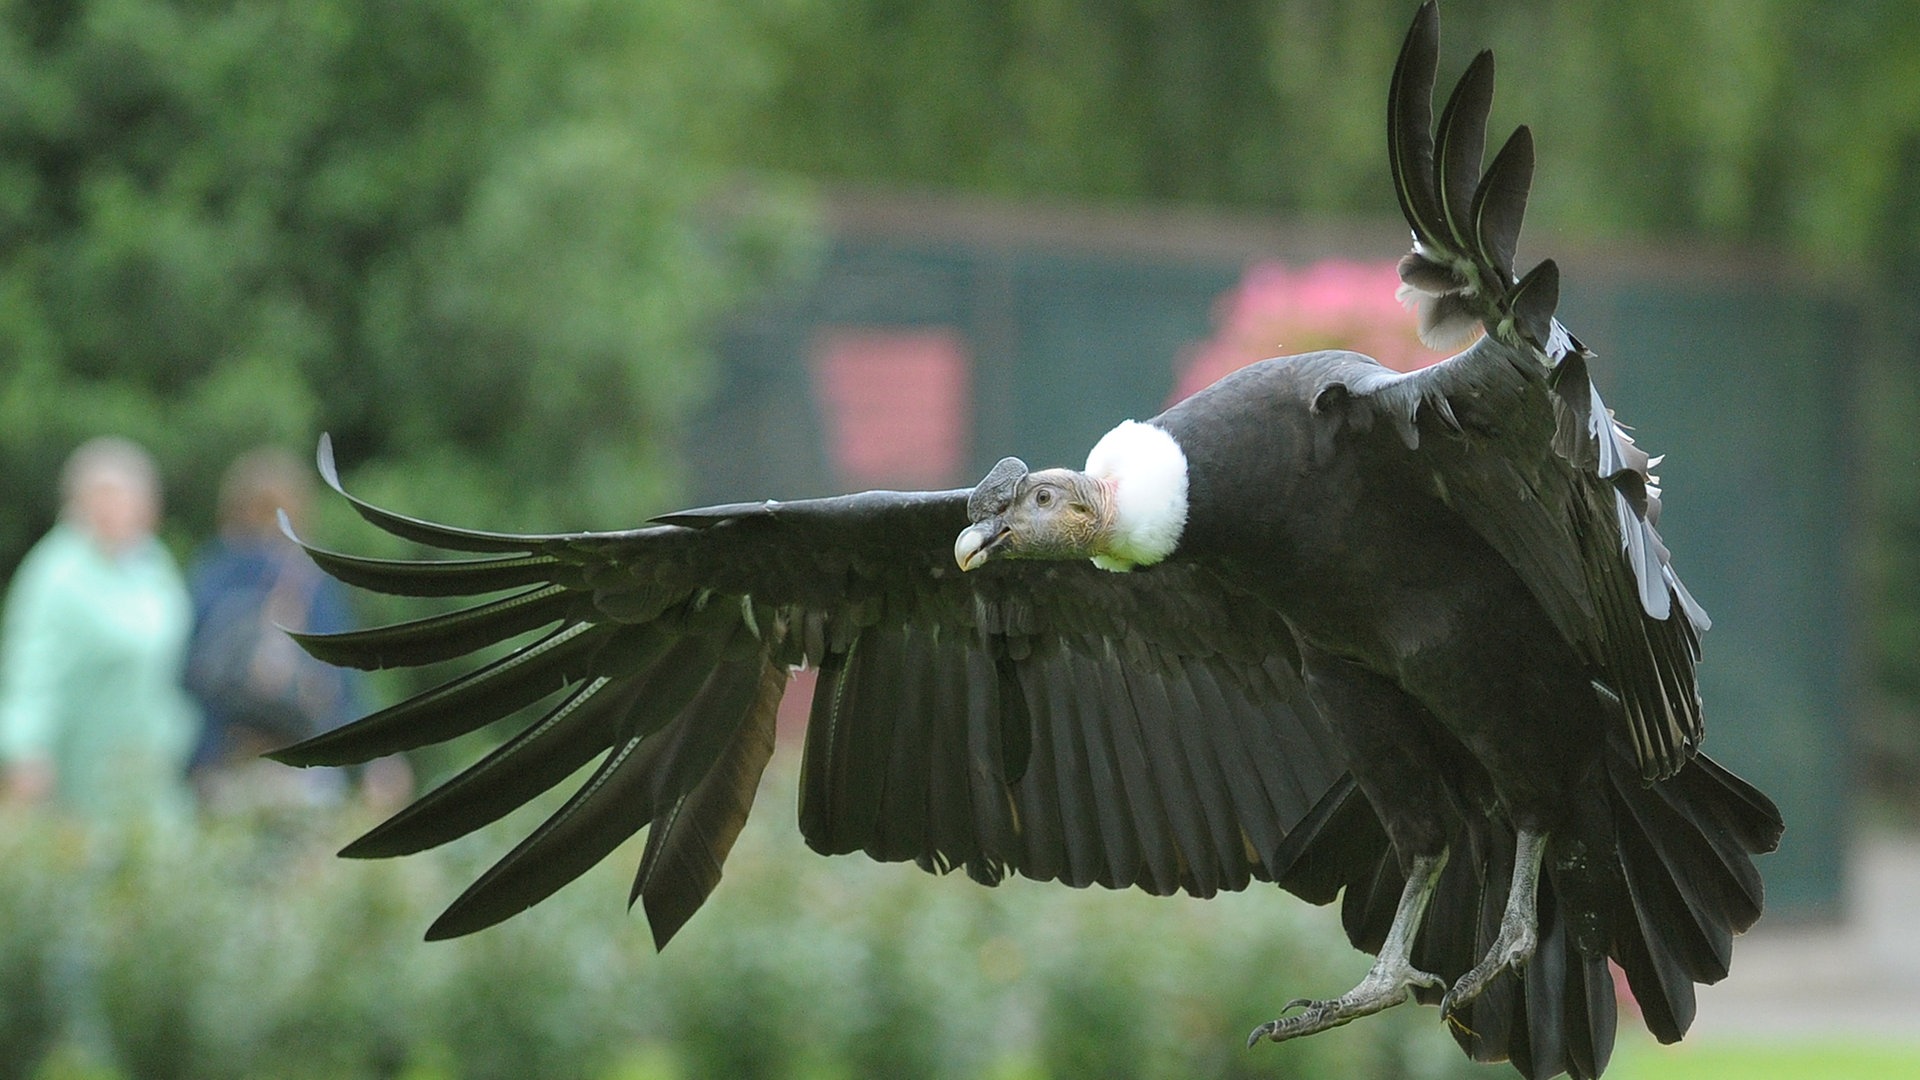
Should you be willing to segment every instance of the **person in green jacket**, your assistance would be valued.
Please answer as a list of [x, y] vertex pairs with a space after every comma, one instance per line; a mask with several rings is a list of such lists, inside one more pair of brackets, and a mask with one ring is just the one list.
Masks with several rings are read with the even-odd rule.
[[197, 726], [197, 715], [181, 684], [183, 657], [191, 623], [191, 604], [176, 562], [153, 534], [161, 506], [157, 470], [145, 450], [125, 439], [102, 436], [75, 449], [62, 471], [62, 518], [25, 556], [9, 588], [0, 635], [0, 765], [4, 765], [4, 796], [13, 803], [50, 803], [76, 817], [98, 823], [183, 822], [192, 807], [183, 772]]

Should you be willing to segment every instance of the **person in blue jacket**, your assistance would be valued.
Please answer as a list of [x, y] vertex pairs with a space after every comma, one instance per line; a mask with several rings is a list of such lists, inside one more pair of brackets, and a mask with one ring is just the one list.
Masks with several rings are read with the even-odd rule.
[[320, 573], [278, 527], [279, 512], [299, 522], [310, 496], [309, 470], [291, 453], [269, 446], [238, 457], [224, 475], [219, 496], [219, 535], [196, 556], [189, 573], [195, 626], [188, 656], [187, 685], [199, 702], [204, 720], [190, 766], [197, 790], [213, 810], [234, 809], [257, 803], [308, 803], [330, 801], [339, 796], [343, 778], [329, 771], [304, 773], [259, 760], [259, 755], [337, 725], [365, 711], [358, 674], [323, 664], [305, 655], [281, 629], [333, 633], [353, 627], [351, 615], [339, 585]]

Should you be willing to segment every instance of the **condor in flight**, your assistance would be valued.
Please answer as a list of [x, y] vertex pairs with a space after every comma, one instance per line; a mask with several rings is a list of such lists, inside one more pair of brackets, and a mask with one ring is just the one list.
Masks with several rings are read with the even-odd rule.
[[[1439, 19], [1431, 2], [1417, 14], [1391, 82], [1388, 161], [1415, 241], [1400, 271], [1430, 339], [1484, 330], [1464, 353], [1409, 375], [1346, 351], [1277, 358], [1240, 370], [1152, 419], [1116, 426], [1077, 471], [1003, 460], [973, 489], [727, 505], [670, 514], [630, 532], [517, 536], [441, 527], [353, 501], [374, 526], [465, 557], [427, 562], [373, 560], [309, 548], [319, 565], [349, 584], [394, 595], [479, 598], [466, 611], [301, 641], [325, 661], [366, 668], [443, 662], [528, 633], [531, 640], [449, 683], [275, 755], [291, 765], [344, 765], [440, 742], [517, 715], [528, 717], [496, 750], [346, 848], [356, 858], [416, 853], [489, 824], [599, 759], [573, 797], [450, 905], [427, 936], [470, 934], [536, 904], [642, 828], [649, 830], [633, 892], [663, 946], [715, 888], [772, 750], [775, 708], [796, 665], [816, 668], [798, 811], [808, 845], [997, 882], [1006, 875], [1203, 896], [1269, 881], [1320, 904], [1342, 893], [1345, 932], [1378, 962], [1343, 996], [1291, 1003], [1253, 1039], [1305, 1036], [1414, 998], [1439, 1005], [1466, 1052], [1533, 1076], [1600, 1074], [1615, 1038], [1614, 961], [1657, 1038], [1678, 1040], [1695, 1014], [1694, 986], [1727, 974], [1732, 938], [1759, 917], [1763, 889], [1751, 856], [1773, 849], [1783, 825], [1769, 799], [1697, 751], [1703, 728], [1694, 672], [1706, 616], [1682, 586], [1654, 529], [1660, 503], [1649, 460], [1613, 421], [1587, 374], [1592, 355], [1554, 319], [1559, 275], [1548, 261], [1517, 277], [1512, 265], [1534, 158], [1524, 127], [1481, 170], [1493, 62], [1477, 56], [1432, 124]], [[321, 471], [340, 486], [324, 442]]]

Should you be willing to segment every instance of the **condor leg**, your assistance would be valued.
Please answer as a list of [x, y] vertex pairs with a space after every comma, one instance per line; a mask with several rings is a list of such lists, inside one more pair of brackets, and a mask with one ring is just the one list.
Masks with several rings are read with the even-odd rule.
[[1284, 1006], [1282, 1014], [1301, 1007], [1300, 1013], [1275, 1019], [1255, 1028], [1248, 1040], [1249, 1047], [1264, 1038], [1276, 1042], [1323, 1031], [1404, 1002], [1414, 986], [1438, 988], [1446, 984], [1440, 977], [1414, 968], [1410, 962], [1414, 939], [1447, 858], [1444, 849], [1439, 855], [1415, 857], [1390, 928], [1371, 969], [1356, 987], [1337, 998], [1326, 1000], [1297, 999]]
[[1517, 832], [1513, 875], [1499, 930], [1495, 940], [1484, 957], [1455, 983], [1441, 1001], [1442, 1016], [1449, 1016], [1478, 997], [1501, 971], [1522, 968], [1532, 956], [1537, 944], [1537, 892], [1547, 841], [1546, 832], [1519, 828]]

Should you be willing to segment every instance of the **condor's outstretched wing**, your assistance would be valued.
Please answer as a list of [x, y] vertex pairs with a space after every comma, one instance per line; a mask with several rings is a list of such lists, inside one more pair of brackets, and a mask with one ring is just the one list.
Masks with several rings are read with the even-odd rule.
[[[995, 882], [1011, 870], [1039, 879], [1207, 895], [1265, 877], [1282, 837], [1339, 774], [1318, 721], [1300, 697], [1291, 637], [1276, 616], [1228, 595], [1205, 575], [1171, 565], [1118, 575], [1081, 563], [1001, 561], [962, 576], [951, 556], [970, 492], [961, 490], [744, 504], [675, 513], [629, 533], [516, 536], [448, 528], [386, 512], [346, 495], [366, 521], [414, 542], [478, 557], [422, 562], [366, 559], [308, 547], [317, 564], [346, 583], [387, 594], [475, 598], [473, 607], [394, 626], [299, 639], [319, 659], [364, 668], [432, 664], [530, 634], [522, 645], [437, 688], [273, 755], [292, 765], [345, 765], [450, 739], [520, 714], [528, 718], [493, 752], [346, 848], [349, 857], [389, 857], [433, 847], [492, 822], [600, 759], [570, 799], [451, 905], [428, 937], [458, 936], [491, 925], [543, 899], [644, 827], [650, 830], [633, 892], [663, 945], [712, 892], [772, 749], [774, 712], [793, 664], [819, 668], [804, 754], [800, 815], [806, 841], [825, 854], [857, 851]], [[343, 496], [327, 444], [321, 443], [322, 475]]]
[[1646, 779], [1671, 777], [1690, 758], [1703, 733], [1694, 669], [1708, 618], [1682, 584], [1655, 529], [1661, 502], [1650, 459], [1614, 420], [1587, 373], [1592, 355], [1555, 320], [1559, 272], [1551, 260], [1516, 278], [1512, 262], [1531, 181], [1534, 150], [1528, 129], [1519, 129], [1480, 173], [1493, 76], [1492, 54], [1482, 52], [1465, 71], [1432, 130], [1431, 99], [1438, 45], [1437, 15], [1431, 2], [1421, 9], [1402, 50], [1389, 95], [1388, 136], [1394, 183], [1414, 236], [1414, 250], [1402, 259], [1403, 296], [1417, 301], [1426, 337], [1481, 325], [1486, 335], [1462, 354], [1406, 376], [1370, 369], [1347, 381], [1349, 391], [1395, 422], [1404, 440], [1428, 461], [1448, 502], [1515, 567], [1558, 628], [1595, 669], [1597, 687], [1617, 705]]

